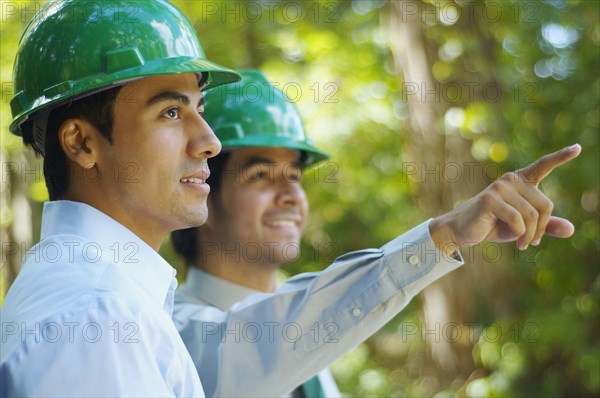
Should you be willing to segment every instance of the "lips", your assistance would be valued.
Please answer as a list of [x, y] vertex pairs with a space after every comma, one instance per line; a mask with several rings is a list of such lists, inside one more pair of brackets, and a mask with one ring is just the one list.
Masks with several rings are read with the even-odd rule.
[[296, 213], [289, 213], [287, 214], [281, 214], [268, 216], [265, 220], [265, 224], [270, 227], [277, 228], [287, 228], [300, 227], [302, 220], [302, 216]]
[[267, 225], [271, 226], [272, 227], [294, 227], [298, 226], [298, 222], [291, 220], [274, 220], [272, 221], [267, 221]]
[[206, 180], [204, 179], [191, 177], [189, 178], [182, 178], [180, 181], [184, 183], [190, 182], [188, 183], [194, 183], [201, 184], [206, 182]]
[[206, 183], [206, 180], [209, 178], [210, 174], [210, 170], [209, 170], [207, 165], [205, 163], [202, 167], [202, 170], [198, 171], [193, 174], [186, 176], [180, 179], [180, 182], [186, 183], [190, 183], [201, 184]]
[[207, 193], [210, 187], [206, 182], [210, 175], [210, 171], [209, 171], [207, 166], [203, 164], [203, 169], [190, 175], [180, 178], [180, 183], [181, 183], [190, 188], [203, 192]]

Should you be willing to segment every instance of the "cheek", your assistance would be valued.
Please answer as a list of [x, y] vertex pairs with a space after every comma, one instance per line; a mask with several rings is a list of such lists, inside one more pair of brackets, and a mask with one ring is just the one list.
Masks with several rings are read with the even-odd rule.
[[257, 193], [251, 194], [241, 194], [234, 198], [235, 214], [242, 214], [247, 215], [246, 219], [253, 219], [260, 218], [262, 214], [264, 214], [267, 202], [264, 194]]
[[233, 222], [239, 225], [247, 225], [260, 223], [265, 214], [274, 203], [274, 193], [270, 190], [260, 184], [244, 184], [237, 181], [233, 181], [227, 180], [222, 183], [219, 198], [220, 206], [227, 214], [233, 218]]
[[158, 136], [156, 140], [146, 140], [140, 146], [140, 141], [128, 143], [136, 150], [127, 152], [128, 157], [122, 160], [129, 164], [130, 169], [135, 168], [139, 175], [143, 175], [147, 178], [154, 179], [162, 178], [166, 184], [168, 179], [177, 177], [178, 174], [187, 170], [179, 170], [183, 162], [181, 145], [171, 140], [163, 139]]
[[306, 215], [308, 213], [309, 209], [309, 205], [307, 197], [305, 191], [302, 189], [301, 189], [298, 196], [299, 196], [299, 202], [300, 206]]

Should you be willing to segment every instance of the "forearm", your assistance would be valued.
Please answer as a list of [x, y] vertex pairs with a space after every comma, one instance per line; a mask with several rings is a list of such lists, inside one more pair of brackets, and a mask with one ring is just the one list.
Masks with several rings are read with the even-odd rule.
[[224, 313], [212, 308], [188, 314], [178, 313], [177, 318], [187, 317], [188, 322], [180, 331], [199, 370], [207, 396], [263, 395], [276, 396], [284, 395], [370, 336], [400, 311], [420, 291], [432, 282], [459, 266], [460, 262], [449, 259], [436, 249], [429, 235], [428, 223], [424, 223], [378, 249], [372, 249], [346, 254], [321, 273], [302, 274], [292, 278], [273, 294], [258, 294], [238, 303], [229, 311]]

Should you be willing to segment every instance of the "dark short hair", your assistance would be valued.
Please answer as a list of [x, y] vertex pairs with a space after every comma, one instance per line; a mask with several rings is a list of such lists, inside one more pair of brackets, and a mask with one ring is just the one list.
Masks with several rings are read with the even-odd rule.
[[[70, 118], [81, 118], [91, 123], [111, 144], [114, 118], [114, 104], [122, 86], [117, 86], [83, 98], [64, 104], [52, 110], [49, 114], [45, 141], [44, 145], [45, 151], [43, 167], [45, 180], [50, 200], [57, 200], [67, 191], [71, 176], [68, 164], [68, 159], [61, 146], [58, 136], [58, 130], [63, 122]], [[32, 146], [37, 155], [43, 155], [33, 144], [32, 122], [28, 122], [22, 126], [23, 140], [26, 145]]]
[[[173, 231], [171, 234], [171, 242], [176, 253], [184, 258], [186, 266], [194, 265], [200, 257], [200, 246], [198, 242], [198, 236], [200, 232], [200, 227], [194, 227], [185, 229]], [[211, 173], [207, 181], [210, 186], [210, 196], [213, 200], [219, 196], [223, 179], [226, 164], [229, 158], [229, 153], [221, 153], [215, 157], [208, 159], [208, 165]]]

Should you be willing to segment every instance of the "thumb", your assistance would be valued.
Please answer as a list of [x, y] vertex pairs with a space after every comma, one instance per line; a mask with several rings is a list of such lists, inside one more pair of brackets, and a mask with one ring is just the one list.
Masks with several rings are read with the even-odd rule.
[[567, 238], [573, 235], [575, 229], [572, 223], [565, 219], [558, 217], [551, 216], [549, 221], [546, 227], [545, 234], [551, 236], [559, 238]]

